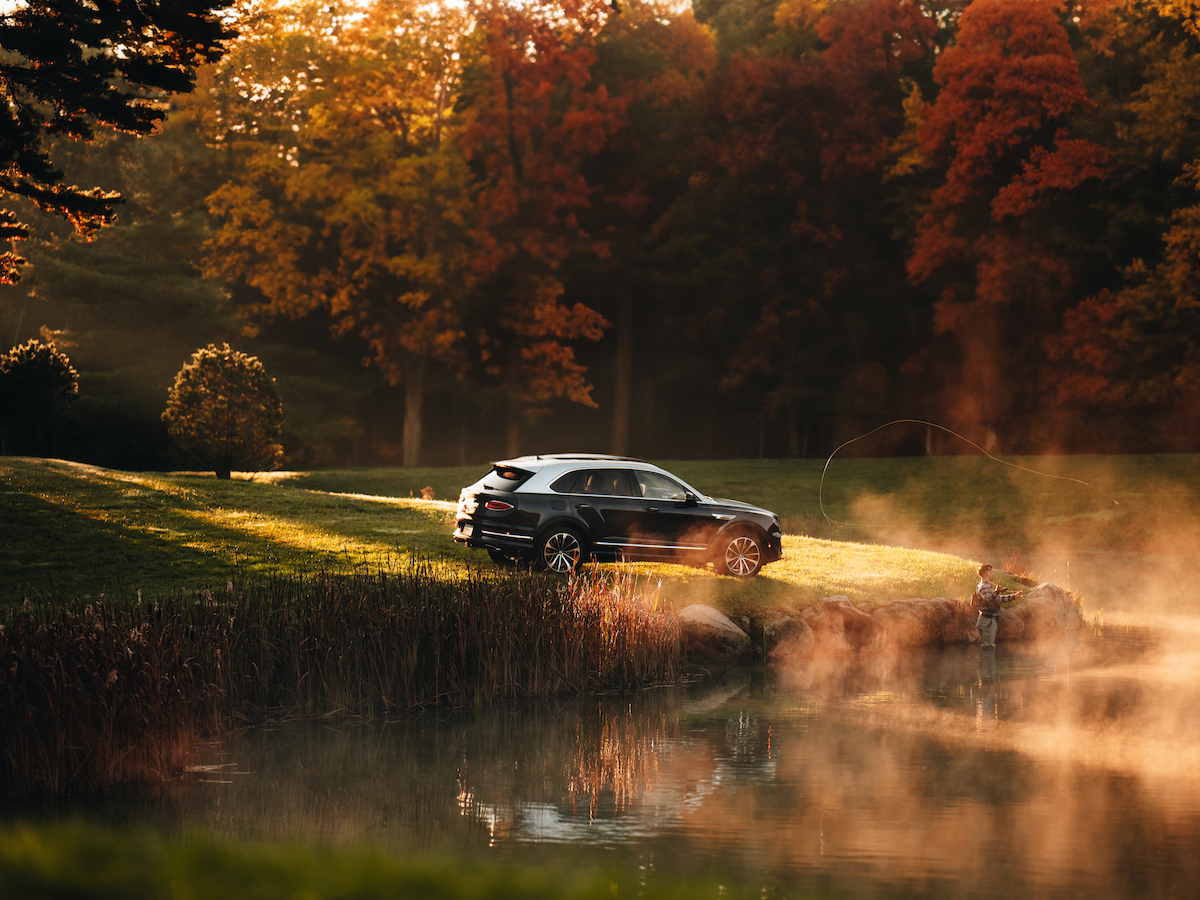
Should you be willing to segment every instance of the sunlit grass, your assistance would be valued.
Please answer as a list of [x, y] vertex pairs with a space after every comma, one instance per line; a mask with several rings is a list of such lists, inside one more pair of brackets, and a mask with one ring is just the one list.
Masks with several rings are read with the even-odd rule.
[[0, 489], [5, 513], [0, 519], [0, 589], [5, 600], [94, 598], [102, 592], [159, 594], [223, 584], [235, 576], [363, 567], [395, 567], [416, 556], [457, 563], [453, 570], [460, 571], [467, 554], [449, 540], [453, 517], [453, 503], [347, 493], [334, 494], [244, 479], [223, 482], [203, 476], [124, 473], [66, 462], [7, 458], [0, 461]]
[[977, 580], [975, 569], [978, 564], [952, 555], [885, 545], [844, 542], [788, 534], [784, 542], [784, 558], [765, 567], [757, 578], [742, 580], [718, 575], [710, 568], [699, 569], [675, 565], [640, 563], [634, 569], [663, 579], [663, 600], [677, 609], [695, 602], [711, 603], [735, 616], [780, 616], [818, 602], [825, 597], [843, 595], [856, 602], [868, 602], [876, 605], [895, 599], [915, 597], [945, 597], [955, 599], [969, 597]]
[[[663, 598], [674, 606], [702, 600], [740, 614], [792, 609], [836, 593], [874, 602], [903, 596], [964, 596], [974, 584], [974, 564], [985, 559], [1001, 566], [1044, 548], [1064, 547], [1077, 554], [1191, 552], [1200, 540], [1200, 456], [1056, 457], [1016, 460], [1032, 472], [969, 457], [854, 460], [780, 460], [683, 461], [664, 464], [704, 492], [757, 503], [778, 512], [785, 526], [785, 557], [748, 582], [719, 577], [709, 568], [640, 564], [639, 570], [664, 579]], [[439, 562], [446, 578], [458, 577], [466, 565], [491, 566], [484, 553], [456, 546], [450, 539], [457, 492], [487, 468], [361, 469], [259, 474], [223, 482], [199, 473], [127, 473], [56, 461], [5, 458], [0, 460], [0, 601], [94, 598], [101, 592], [156, 594], [224, 584], [232, 577], [363, 567], [396, 567], [416, 555]], [[419, 499], [424, 488], [432, 490], [436, 500]]]

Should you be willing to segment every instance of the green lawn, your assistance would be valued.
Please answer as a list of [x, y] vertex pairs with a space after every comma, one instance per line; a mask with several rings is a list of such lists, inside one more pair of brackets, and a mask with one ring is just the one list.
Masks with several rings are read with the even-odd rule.
[[[1010, 460], [1048, 477], [976, 457], [832, 461], [821, 484], [824, 461], [682, 461], [663, 464], [705, 493], [758, 503], [779, 512], [785, 525], [785, 557], [748, 582], [716, 576], [711, 569], [642, 564], [638, 567], [664, 579], [663, 596], [675, 606], [704, 600], [738, 614], [793, 609], [833, 593], [876, 602], [903, 596], [966, 596], [974, 583], [974, 559], [1020, 568], [1023, 557], [1049, 546], [1069, 546], [1073, 552], [1151, 553], [1196, 546], [1199, 538], [1200, 456], [1052, 457]], [[6, 603], [53, 598], [68, 602], [107, 592], [159, 594], [224, 584], [232, 576], [396, 565], [413, 552], [443, 560], [450, 568], [490, 564], [483, 553], [459, 548], [449, 538], [456, 494], [487, 467], [279, 472], [219, 482], [209, 475], [128, 473], [57, 461], [4, 458], [0, 460], [0, 600]], [[437, 499], [419, 499], [427, 486]]]

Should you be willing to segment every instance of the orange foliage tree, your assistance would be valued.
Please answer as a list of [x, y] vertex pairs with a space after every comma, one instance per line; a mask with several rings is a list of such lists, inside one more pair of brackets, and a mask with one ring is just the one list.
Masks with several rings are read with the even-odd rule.
[[590, 405], [590, 386], [570, 342], [598, 338], [607, 322], [584, 304], [564, 302], [556, 270], [572, 252], [603, 250], [580, 229], [575, 214], [590, 201], [591, 191], [578, 166], [620, 127], [621, 106], [588, 84], [599, 4], [491, 4], [466, 8], [405, 0], [385, 0], [343, 19], [322, 7], [280, 6], [260, 35], [233, 54], [226, 65], [217, 124], [237, 163], [231, 177], [209, 200], [221, 227], [209, 245], [209, 269], [244, 288], [245, 311], [254, 315], [301, 317], [319, 309], [330, 313], [339, 333], [356, 333], [369, 344], [372, 362], [405, 393], [403, 464], [416, 465], [421, 459], [423, 402], [428, 369], [435, 364], [462, 377], [475, 369], [506, 386], [506, 396], [537, 404], [558, 396]]
[[469, 21], [462, 12], [402, 1], [371, 4], [360, 16], [345, 21], [312, 6], [281, 7], [270, 14], [260, 32], [231, 55], [224, 68], [214, 126], [237, 162], [230, 179], [210, 197], [210, 208], [221, 225], [208, 246], [209, 271], [245, 286], [243, 311], [253, 317], [301, 317], [320, 309], [328, 312], [338, 333], [358, 333], [369, 345], [372, 359], [391, 384], [403, 384], [405, 392], [403, 456], [406, 465], [416, 465], [420, 457], [425, 376], [429, 362], [454, 363], [461, 361], [465, 333], [459, 309], [473, 285], [476, 269], [469, 237], [469, 177], [460, 155], [446, 138], [458, 72], [457, 51]]
[[1045, 344], [1054, 369], [1055, 399], [1066, 408], [1081, 411], [1104, 423], [1093, 439], [1100, 448], [1194, 450], [1195, 419], [1200, 413], [1200, 206], [1195, 199], [1200, 183], [1200, 128], [1194, 113], [1200, 97], [1200, 64], [1196, 4], [1189, 2], [1128, 3], [1123, 0], [1109, 0], [1088, 6], [1084, 23], [1093, 51], [1108, 70], [1138, 50], [1140, 78], [1126, 94], [1110, 86], [1110, 102], [1118, 125], [1113, 162], [1123, 183], [1153, 187], [1114, 198], [1109, 216], [1137, 234], [1120, 282], [1107, 286], [1065, 313], [1062, 333], [1048, 336]]

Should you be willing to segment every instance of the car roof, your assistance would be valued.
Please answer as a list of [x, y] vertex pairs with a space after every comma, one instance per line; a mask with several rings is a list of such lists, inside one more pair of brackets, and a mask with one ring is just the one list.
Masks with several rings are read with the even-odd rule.
[[495, 462], [493, 465], [509, 465], [519, 467], [527, 467], [537, 464], [543, 465], [550, 462], [597, 461], [612, 461], [642, 463], [646, 461], [633, 457], [593, 453], [571, 452], [520, 456]]
[[563, 472], [586, 468], [593, 463], [619, 463], [624, 467], [661, 473], [681, 483], [686, 488], [699, 496], [705, 495], [672, 473], [642, 459], [616, 455], [580, 453], [557, 453], [521, 456], [493, 462], [493, 466], [498, 468], [511, 467], [532, 472], [533, 476], [514, 490], [524, 492], [544, 490], [549, 482]]

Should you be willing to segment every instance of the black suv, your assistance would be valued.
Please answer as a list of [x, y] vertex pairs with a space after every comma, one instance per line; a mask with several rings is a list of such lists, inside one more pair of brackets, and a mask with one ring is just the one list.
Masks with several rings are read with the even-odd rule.
[[666, 471], [640, 460], [603, 455], [559, 454], [522, 457], [495, 463], [489, 473], [460, 493], [454, 541], [484, 550], [499, 564], [524, 562], [559, 573], [569, 572], [586, 559], [668, 560], [702, 565], [710, 560], [722, 574], [744, 577], [757, 574], [761, 566], [782, 556], [780, 522], [775, 513], [740, 502], [707, 497]]

